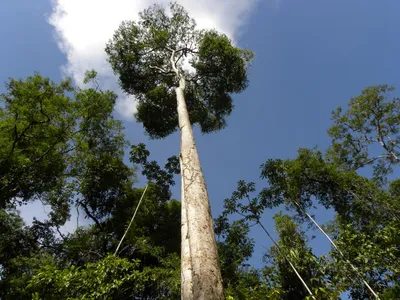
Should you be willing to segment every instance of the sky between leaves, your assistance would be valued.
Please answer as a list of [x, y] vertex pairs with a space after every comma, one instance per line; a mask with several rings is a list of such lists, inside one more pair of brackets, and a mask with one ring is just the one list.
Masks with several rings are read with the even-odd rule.
[[[255, 181], [260, 189], [264, 183], [259, 180], [259, 166], [269, 158], [295, 158], [298, 147], [319, 147], [322, 151], [330, 144], [326, 132], [330, 124], [330, 112], [338, 106], [346, 104], [351, 96], [357, 96], [365, 86], [386, 83], [399, 86], [400, 20], [398, 16], [400, 5], [398, 0], [377, 1], [369, 0], [304, 1], [290, 0], [180, 0], [181, 4], [195, 17], [200, 27], [205, 28], [215, 27], [230, 36], [239, 46], [253, 50], [257, 54], [251, 70], [249, 88], [242, 94], [234, 97], [236, 108], [228, 120], [228, 127], [220, 132], [202, 136], [195, 130], [197, 144], [208, 188], [214, 217], [221, 212], [224, 199], [230, 196], [239, 179]], [[154, 2], [145, 0], [44, 0], [38, 1], [24, 0], [0, 1], [0, 82], [5, 82], [8, 77], [23, 78], [37, 71], [57, 82], [66, 75], [72, 76], [79, 84], [85, 71], [93, 68], [100, 72], [102, 87], [117, 91], [116, 80], [105, 60], [104, 46], [122, 20], [135, 19], [138, 12]], [[127, 137], [131, 143], [147, 143], [152, 158], [163, 164], [168, 157], [179, 152], [179, 137], [177, 133], [164, 140], [148, 141], [141, 126], [133, 121], [134, 100], [121, 94], [116, 110], [116, 117], [124, 119]], [[253, 227], [252, 234], [257, 240], [257, 251], [251, 262], [256, 265], [260, 264], [262, 254], [271, 244], [260, 230]], [[31, 221], [33, 216], [44, 217], [44, 209], [39, 202], [21, 209], [26, 220]], [[329, 246], [324, 239], [318, 237], [310, 243], [318, 253], [326, 252]], [[332, 215], [320, 207], [315, 213], [317, 220], [324, 223]], [[263, 224], [272, 231], [274, 210], [266, 212]], [[76, 222], [74, 218], [65, 229], [71, 231]], [[174, 190], [174, 196], [179, 199], [179, 185]], [[167, 0], [160, 0], [159, 3], [166, 4]]]

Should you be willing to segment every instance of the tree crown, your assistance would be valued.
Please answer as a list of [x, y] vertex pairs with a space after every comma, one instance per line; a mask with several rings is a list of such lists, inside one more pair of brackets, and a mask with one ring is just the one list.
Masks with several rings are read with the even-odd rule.
[[159, 5], [154, 5], [140, 13], [138, 22], [130, 21], [123, 22], [107, 45], [106, 50], [109, 57], [109, 61], [114, 71], [119, 77], [119, 83], [124, 91], [135, 96], [138, 101], [136, 119], [143, 124], [146, 131], [151, 138], [163, 138], [175, 131], [178, 125], [178, 120], [175, 87], [179, 86], [180, 79], [185, 79], [185, 86], [184, 90], [186, 102], [192, 124], [199, 124], [203, 134], [221, 129], [226, 125], [225, 117], [229, 115], [233, 108], [231, 94], [243, 91], [247, 86], [248, 64], [253, 56], [252, 52], [235, 47], [227, 36], [214, 30], [200, 30], [196, 28], [195, 20], [190, 17], [183, 7], [175, 3], [171, 3], [169, 12]]

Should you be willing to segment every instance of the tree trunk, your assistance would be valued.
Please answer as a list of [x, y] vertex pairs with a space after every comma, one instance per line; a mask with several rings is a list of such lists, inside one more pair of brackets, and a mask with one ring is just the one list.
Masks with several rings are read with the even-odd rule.
[[194, 137], [184, 97], [185, 79], [180, 77], [179, 85], [176, 89], [180, 134], [181, 132], [181, 146], [180, 159], [182, 182], [182, 259], [181, 264], [182, 292], [181, 296], [182, 300], [224, 300], [222, 281], [219, 265], [219, 261], [210, 206], [206, 187], [194, 139]]
[[[184, 194], [184, 187], [183, 176], [181, 176], [181, 299], [188, 300], [193, 300], [193, 291], [192, 272], [191, 253], [190, 249], [188, 228], [187, 219], [187, 213]], [[182, 161], [180, 158], [180, 165], [182, 169]]]

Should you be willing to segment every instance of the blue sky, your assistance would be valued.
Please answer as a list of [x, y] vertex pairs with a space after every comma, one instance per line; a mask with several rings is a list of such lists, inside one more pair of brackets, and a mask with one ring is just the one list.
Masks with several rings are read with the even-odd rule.
[[[203, 136], [196, 130], [196, 140], [209, 192], [213, 213], [216, 217], [221, 211], [224, 199], [230, 196], [239, 179], [258, 182], [261, 189], [263, 183], [259, 181], [260, 165], [270, 158], [294, 158], [299, 147], [318, 147], [324, 151], [330, 142], [326, 132], [330, 124], [330, 112], [338, 106], [346, 104], [351, 96], [357, 96], [365, 86], [386, 83], [399, 86], [400, 41], [400, 0], [379, 1], [365, 0], [308, 1], [286, 0], [275, 1], [261, 0], [252, 6], [249, 15], [238, 24], [229, 19], [229, 14], [214, 20], [224, 20], [225, 31], [235, 25], [234, 32], [238, 45], [253, 50], [256, 56], [251, 69], [249, 88], [242, 94], [234, 97], [236, 108], [228, 120], [228, 127], [222, 131]], [[61, 68], [69, 59], [58, 48], [53, 27], [46, 21], [52, 10], [51, 1], [14, 0], [0, 2], [0, 82], [5, 82], [8, 77], [21, 78], [32, 75], [35, 70], [57, 82], [64, 76]], [[143, 133], [142, 127], [133, 121], [125, 121], [127, 139], [132, 143], [144, 142], [148, 145], [152, 158], [163, 163], [167, 157], [179, 153], [179, 136], [175, 134], [163, 140], [149, 141]], [[257, 251], [252, 263], [260, 263], [261, 253], [271, 244], [261, 232], [254, 230], [252, 234], [257, 240]], [[322, 238], [310, 242], [317, 252], [324, 252], [328, 246]], [[320, 208], [316, 213], [317, 220], [324, 221], [330, 217], [329, 213]], [[272, 212], [267, 212], [263, 223], [273, 231]], [[97, 13], [94, 5], [93, 11], [88, 14], [86, 23], [90, 26], [91, 17]], [[40, 214], [40, 207], [35, 206], [28, 215]], [[175, 197], [179, 199], [179, 186], [174, 191]]]

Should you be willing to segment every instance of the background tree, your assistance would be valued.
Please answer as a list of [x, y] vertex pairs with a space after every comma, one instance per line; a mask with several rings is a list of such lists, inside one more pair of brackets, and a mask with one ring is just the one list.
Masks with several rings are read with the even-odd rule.
[[[95, 72], [87, 72], [87, 80], [92, 82], [93, 88], [81, 89], [69, 85], [67, 90], [62, 88], [69, 80], [59, 86], [38, 74], [23, 81], [10, 80], [9, 90], [5, 97], [8, 102], [2, 109], [1, 128], [25, 128], [16, 143], [14, 130], [4, 131], [0, 134], [5, 142], [1, 150], [5, 153], [2, 187], [11, 192], [8, 177], [13, 179], [14, 194], [9, 193], [2, 198], [3, 208], [0, 212], [0, 298], [5, 299], [32, 299], [32, 293], [44, 300], [56, 297], [80, 297], [87, 292], [87, 297], [114, 297], [119, 298], [138, 296], [142, 299], [179, 299], [180, 202], [170, 199], [169, 185], [164, 184], [161, 188], [150, 182], [144, 202], [117, 258], [107, 256], [114, 252], [117, 244], [121, 238], [143, 191], [133, 187], [135, 176], [133, 168], [123, 162], [124, 150], [127, 145], [121, 123], [112, 117], [116, 97], [114, 93], [101, 91], [95, 80]], [[19, 203], [27, 203], [31, 201], [41, 201], [52, 205], [52, 210], [44, 221], [35, 220], [31, 226], [26, 226], [13, 207]], [[81, 213], [92, 221], [92, 225], [77, 228], [72, 234], [64, 233], [59, 229], [69, 217], [70, 207], [79, 206]], [[172, 178], [171, 174], [163, 170], [153, 162], [154, 170], [149, 174], [149, 179]], [[44, 174], [40, 174], [41, 162], [54, 167], [53, 161], [61, 167], [56, 170], [43, 168]], [[52, 180], [43, 186], [41, 176], [54, 176]], [[44, 122], [34, 121], [44, 114], [50, 117]], [[11, 123], [14, 110], [18, 110], [18, 120]], [[31, 169], [39, 175], [37, 182], [32, 178]], [[30, 126], [23, 122], [32, 117], [34, 125]], [[67, 132], [64, 118], [71, 121]], [[4, 151], [11, 149], [15, 141], [14, 152]], [[43, 97], [42, 89], [49, 89]], [[167, 196], [159, 191], [167, 191]]]
[[13, 210], [5, 211], [1, 209], [0, 214], [0, 295], [2, 299], [28, 299], [30, 295], [26, 290], [26, 283], [31, 277], [29, 273], [38, 270], [42, 264], [48, 264], [53, 262], [51, 255], [40, 250], [41, 247], [34, 234], [31, 229], [25, 227], [23, 221], [19, 216], [17, 212]]
[[[263, 217], [262, 213], [266, 208], [284, 207], [294, 214], [295, 220], [309, 227], [314, 225], [306, 213], [309, 208], [318, 208], [319, 213], [323, 207], [335, 211], [335, 220], [327, 224], [326, 228], [343, 255], [333, 248], [327, 258], [310, 256], [298, 263], [300, 270], [304, 270], [302, 263], [306, 261], [306, 266], [313, 266], [313, 272], [303, 274], [311, 286], [316, 283], [320, 284], [315, 292], [333, 296], [347, 290], [353, 299], [364, 299], [373, 297], [371, 290], [365, 283], [366, 282], [381, 299], [391, 299], [399, 290], [399, 268], [398, 227], [400, 223], [398, 195], [399, 179], [389, 180], [388, 176], [396, 165], [397, 134], [399, 129], [399, 99], [388, 100], [387, 93], [392, 90], [385, 85], [365, 89], [359, 97], [351, 99], [348, 112], [339, 110], [334, 115], [335, 124], [328, 132], [334, 137], [333, 143], [325, 155], [315, 149], [299, 149], [296, 159], [269, 159], [261, 167], [261, 178], [266, 181], [266, 186], [255, 196], [250, 196], [255, 190], [255, 184], [239, 181], [238, 188], [229, 199], [225, 200], [225, 214], [236, 214], [245, 220], [261, 223]], [[277, 226], [280, 237], [279, 248], [286, 249], [294, 261], [298, 261], [293, 253], [304, 253], [300, 256], [308, 257], [303, 250], [310, 249], [306, 244], [304, 237], [302, 243], [295, 243], [301, 231], [292, 230], [295, 223], [279, 216]], [[283, 267], [286, 261], [275, 260], [281, 252], [273, 249], [269, 254], [273, 258], [268, 273], [273, 283], [280, 282], [291, 270]], [[305, 297], [303, 285], [295, 287], [288, 285], [280, 291], [281, 296], [292, 293], [291, 297]], [[374, 172], [372, 178], [362, 176], [356, 172], [359, 168], [373, 166]], [[374, 143], [382, 148], [370, 147]], [[356, 271], [350, 266], [349, 262], [356, 267]], [[378, 150], [383, 150], [384, 154], [379, 154]]]
[[273, 245], [265, 256], [266, 261], [273, 269], [269, 268], [269, 271], [275, 273], [270, 275], [274, 279], [275, 288], [279, 291], [280, 299], [310, 299], [307, 291], [282, 254], [284, 253], [296, 267], [301, 276], [310, 288], [317, 299], [337, 299], [340, 293], [336, 287], [331, 284], [329, 276], [326, 276], [324, 270], [326, 267], [326, 259], [324, 256], [320, 257], [315, 256], [310, 248], [307, 244], [307, 239], [304, 233], [290, 216], [279, 213], [274, 216], [279, 239], [278, 241], [279, 249]]
[[108, 213], [106, 217], [91, 225], [78, 228], [74, 233], [58, 235], [54, 228], [46, 223], [40, 222], [29, 227], [24, 226], [20, 218], [10, 212], [2, 211], [8, 221], [4, 225], [4, 238], [0, 244], [1, 249], [7, 250], [1, 260], [2, 270], [0, 284], [0, 294], [3, 299], [32, 299], [32, 293], [39, 299], [51, 299], [69, 297], [76, 300], [85, 297], [119, 299], [137, 297], [141, 299], [180, 299], [180, 263], [179, 259], [180, 241], [180, 203], [174, 200], [166, 201], [159, 193], [159, 189], [151, 183], [143, 203], [125, 240], [118, 257], [107, 255], [114, 251], [124, 232], [143, 190], [131, 188], [130, 192], [125, 192], [126, 196], [118, 199], [115, 204], [115, 208]]
[[160, 5], [155, 5], [139, 14], [139, 22], [123, 22], [106, 47], [110, 64], [119, 78], [119, 83], [124, 91], [135, 96], [138, 101], [136, 119], [141, 122], [151, 138], [164, 138], [179, 127], [181, 135], [180, 165], [182, 177], [182, 295], [183, 299], [224, 299], [216, 245], [207, 192], [193, 135], [192, 124], [199, 124], [202, 132], [206, 133], [223, 128], [226, 124], [225, 117], [229, 115], [233, 108], [231, 94], [240, 92], [247, 87], [247, 65], [253, 56], [251, 52], [234, 47], [226, 36], [215, 31], [197, 31], [195, 22], [179, 4], [171, 3], [169, 15]]
[[[310, 222], [302, 210], [294, 203], [293, 198], [305, 209], [319, 205], [319, 209], [323, 207], [334, 210], [336, 214], [336, 221], [330, 227], [331, 234], [335, 242], [344, 255], [359, 271], [374, 291], [381, 295], [387, 291], [391, 285], [397, 286], [398, 263], [397, 230], [399, 223], [397, 195], [380, 185], [377, 181], [368, 179], [357, 174], [353, 171], [344, 171], [340, 165], [336, 165], [325, 161], [321, 153], [302, 149], [296, 159], [290, 160], [271, 160], [262, 166], [262, 177], [268, 180], [268, 186], [259, 194], [259, 198], [264, 202], [265, 207], [272, 207], [285, 204], [288, 209], [295, 212], [299, 219], [305, 222]], [[330, 276], [342, 290], [349, 289], [354, 299], [363, 299], [371, 297], [370, 291], [363, 284], [360, 277], [336, 250], [332, 249], [330, 256], [334, 263], [330, 267]], [[389, 185], [395, 186], [396, 181]]]
[[361, 95], [353, 98], [348, 102], [349, 109], [343, 112], [341, 107], [334, 111], [332, 117], [334, 124], [329, 130], [329, 134], [332, 138], [332, 145], [328, 153], [331, 159], [344, 165], [353, 170], [355, 170], [369, 165], [373, 166], [375, 177], [384, 180], [388, 174], [393, 171], [393, 166], [398, 166], [400, 163], [400, 138], [399, 134], [400, 120], [400, 102], [398, 98], [391, 95], [395, 88], [386, 85], [369, 86], [362, 91]]
[[48, 79], [36, 74], [25, 81], [12, 79], [6, 84], [7, 92], [0, 97], [3, 104], [0, 109], [1, 128], [0, 133], [1, 146], [0, 153], [0, 207], [3, 208], [10, 203], [25, 202], [36, 196], [44, 194], [53, 186], [58, 183], [62, 185], [60, 176], [66, 169], [66, 158], [70, 149], [68, 141], [73, 135], [76, 129], [76, 121], [79, 117], [76, 112], [76, 106], [70, 98], [64, 94], [73, 90], [70, 81], [66, 80], [59, 85], [55, 84]]
[[273, 194], [270, 190], [265, 189], [255, 197], [251, 195], [256, 191], [254, 183], [247, 183], [242, 180], [239, 181], [237, 190], [232, 193], [232, 197], [225, 200], [224, 203], [225, 210], [223, 216], [234, 214], [240, 216], [242, 221], [250, 222], [251, 226], [255, 225], [259, 225], [274, 244], [265, 256], [267, 264], [263, 271], [265, 278], [265, 285], [269, 287], [268, 295], [269, 299], [321, 299], [338, 296], [337, 290], [332, 285], [329, 278], [325, 275], [324, 268], [326, 264], [324, 256], [319, 258], [313, 254], [311, 249], [307, 244], [307, 240], [303, 232], [299, 227], [288, 215], [276, 214], [274, 218], [276, 222], [276, 228], [279, 238], [277, 242], [273, 239], [271, 233], [263, 224], [263, 215], [264, 211], [268, 206], [268, 201]]
[[[127, 178], [133, 174], [129, 168], [122, 169], [123, 150], [126, 145], [123, 136], [121, 122], [114, 119], [112, 114], [116, 99], [116, 95], [110, 91], [102, 92], [96, 83], [96, 72], [91, 71], [86, 74], [85, 83], [91, 83], [94, 87], [83, 89], [72, 87], [69, 79], [57, 85], [48, 78], [44, 78], [38, 74], [28, 77], [25, 81], [10, 79], [6, 86], [8, 92], [2, 95], [6, 105], [1, 108], [0, 137], [2, 144], [0, 152], [0, 207], [4, 209], [8, 205], [17, 205], [40, 199], [43, 203], [51, 205], [53, 210], [52, 218], [62, 225], [68, 217], [70, 205], [78, 194], [85, 199], [86, 206], [90, 204], [90, 199], [97, 196], [93, 194], [88, 194], [87, 189], [97, 182], [96, 193], [102, 193], [101, 188], [112, 180], [123, 185]], [[107, 172], [109, 178], [103, 182], [92, 181], [101, 172]], [[106, 209], [107, 204], [96, 203]], [[92, 171], [91, 182], [87, 178]], [[100, 215], [100, 207], [95, 207]], [[116, 168], [121, 169], [117, 173]]]
[[234, 221], [230, 223], [227, 216], [224, 214], [215, 219], [215, 231], [218, 237], [217, 244], [220, 257], [222, 277], [227, 299], [237, 299], [239, 300], [264, 298], [272, 292], [260, 270], [250, 266], [248, 259], [252, 256], [254, 247], [254, 239], [249, 237], [250, 227], [244, 220]]
[[146, 148], [145, 144], [141, 143], [142, 144], [134, 145], [132, 146], [130, 154], [130, 161], [135, 164], [142, 166], [142, 175], [146, 177], [149, 181], [153, 181], [160, 190], [160, 196], [166, 199], [170, 199], [171, 195], [170, 186], [175, 185], [174, 176], [175, 175], [180, 173], [179, 164], [179, 158], [175, 156], [169, 157], [165, 166], [163, 170], [156, 161], [148, 161], [148, 157], [150, 153]]

